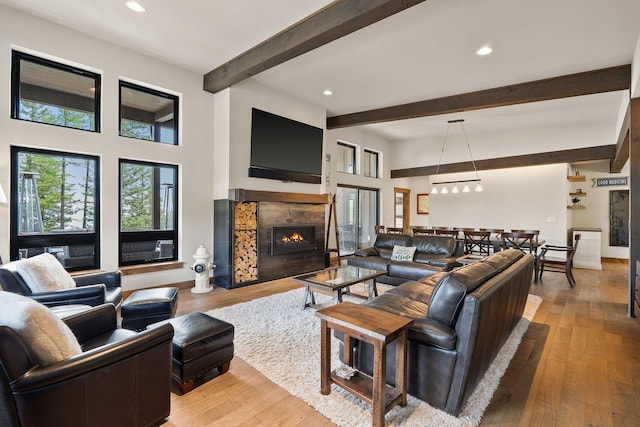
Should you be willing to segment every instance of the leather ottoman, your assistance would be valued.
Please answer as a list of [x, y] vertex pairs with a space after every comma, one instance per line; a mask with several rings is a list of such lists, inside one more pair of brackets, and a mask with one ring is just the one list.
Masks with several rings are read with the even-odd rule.
[[205, 382], [211, 377], [205, 377], [206, 374], [216, 368], [220, 375], [228, 371], [234, 352], [234, 325], [200, 312], [194, 312], [149, 326], [149, 329], [168, 322], [174, 327], [172, 370], [172, 378], [179, 388], [182, 394], [189, 392], [196, 386]]
[[147, 325], [174, 317], [177, 309], [178, 297], [178, 288], [174, 287], [162, 287], [139, 290], [132, 293], [121, 305], [122, 328], [138, 331], [145, 329]]

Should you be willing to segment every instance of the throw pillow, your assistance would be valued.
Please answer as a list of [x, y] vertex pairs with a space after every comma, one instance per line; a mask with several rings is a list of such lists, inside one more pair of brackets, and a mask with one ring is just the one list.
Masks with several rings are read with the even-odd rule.
[[35, 362], [41, 365], [49, 364], [64, 360], [82, 352], [81, 347], [69, 327], [45, 306], [27, 297], [6, 291], [0, 291], [0, 324], [10, 327], [20, 336], [31, 353]]
[[36, 293], [68, 289], [76, 287], [76, 283], [56, 258], [47, 252], [36, 256], [21, 260], [16, 263], [16, 271], [18, 272], [32, 292]]
[[393, 251], [392, 253], [391, 260], [398, 261], [412, 261], [417, 247], [409, 247], [394, 245]]

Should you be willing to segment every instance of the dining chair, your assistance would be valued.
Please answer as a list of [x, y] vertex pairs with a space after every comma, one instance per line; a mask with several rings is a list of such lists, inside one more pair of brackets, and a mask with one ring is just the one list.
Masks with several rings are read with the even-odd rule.
[[427, 226], [410, 226], [411, 234], [414, 236], [428, 235], [432, 235], [436, 232], [432, 229]]
[[385, 226], [383, 225], [376, 225], [375, 227], [374, 225], [375, 234], [384, 233], [385, 231]]
[[501, 232], [502, 250], [512, 248], [520, 250], [525, 253], [533, 254], [534, 258], [534, 281], [538, 281], [538, 269], [539, 267], [537, 251], [536, 237], [535, 233], [519, 232], [512, 230], [509, 232]]
[[[580, 234], [575, 234], [575, 238], [573, 246], [543, 245], [541, 251], [539, 258], [539, 279], [542, 280], [542, 276], [544, 271], [556, 272], [565, 274], [571, 288], [573, 288], [576, 283], [575, 279], [572, 273], [574, 255], [577, 249], [580, 238]], [[552, 252], [551, 256], [548, 252]]]
[[434, 230], [436, 235], [440, 235], [452, 237], [457, 239], [459, 234], [458, 229], [456, 229], [449, 227], [433, 227]]
[[386, 233], [397, 234], [403, 234], [404, 231], [402, 227], [387, 227], [386, 229]]
[[490, 238], [491, 233], [487, 231], [476, 231], [466, 230], [463, 231], [464, 237], [464, 242], [465, 254], [474, 254], [486, 256], [490, 256], [490, 249], [491, 245]]
[[489, 239], [491, 248], [494, 253], [500, 251], [502, 247], [501, 237], [501, 233], [505, 230], [501, 228], [479, 228], [478, 231], [488, 231], [491, 235]]

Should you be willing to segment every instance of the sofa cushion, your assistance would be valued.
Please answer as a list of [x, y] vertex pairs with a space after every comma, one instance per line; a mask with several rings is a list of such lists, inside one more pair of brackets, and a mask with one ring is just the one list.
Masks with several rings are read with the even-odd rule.
[[417, 247], [417, 253], [424, 254], [439, 255], [440, 257], [445, 256], [451, 256], [456, 251], [456, 240], [448, 236], [432, 235], [428, 235], [424, 236], [412, 236], [411, 245]]
[[406, 261], [408, 262], [413, 261], [414, 255], [416, 251], [416, 247], [394, 245], [392, 253], [391, 260], [396, 261]]
[[432, 319], [437, 320], [451, 327], [455, 324], [458, 315], [465, 296], [476, 289], [484, 282], [498, 273], [496, 269], [488, 263], [480, 262], [462, 267], [452, 271], [441, 280], [435, 287], [429, 303], [428, 317]]
[[507, 250], [499, 251], [481, 261], [491, 265], [499, 272], [503, 271], [524, 255], [522, 251], [515, 249], [505, 249]]
[[[409, 281], [386, 291], [385, 294], [392, 295], [397, 295], [426, 304], [428, 304], [434, 288], [434, 286], [425, 284], [418, 281]], [[424, 315], [426, 318], [426, 311]]]
[[54, 363], [82, 353], [80, 345], [69, 327], [52, 311], [45, 306], [27, 297], [10, 292], [0, 291], [0, 324], [8, 326], [16, 332], [25, 343], [36, 363], [43, 365]]
[[424, 317], [428, 307], [426, 303], [399, 295], [394, 295], [386, 292], [369, 301], [362, 303], [365, 305], [406, 317], [416, 319]]
[[56, 258], [47, 252], [39, 255], [16, 262], [16, 271], [18, 272], [32, 292], [36, 293], [68, 289], [76, 287], [76, 283]]
[[388, 261], [378, 256], [367, 256], [369, 257], [352, 256], [347, 259], [348, 265], [382, 271], [387, 271], [388, 267]]
[[411, 236], [401, 234], [387, 233], [379, 233], [376, 238], [374, 246], [378, 251], [380, 256], [386, 259], [391, 259], [392, 253], [394, 246], [411, 246]]
[[407, 261], [396, 261], [390, 260], [388, 267], [388, 272], [390, 276], [412, 280], [418, 280], [426, 276], [431, 275], [442, 270], [442, 269], [431, 265]]
[[354, 252], [355, 257], [356, 256], [378, 256], [379, 254], [378, 250], [374, 247], [369, 247], [367, 248], [359, 249]]

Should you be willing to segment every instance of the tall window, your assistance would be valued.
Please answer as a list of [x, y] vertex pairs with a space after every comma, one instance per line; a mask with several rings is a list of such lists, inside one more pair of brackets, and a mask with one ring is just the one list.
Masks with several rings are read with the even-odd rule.
[[177, 245], [177, 166], [127, 160], [120, 160], [120, 265], [128, 265], [146, 263], [162, 262], [177, 259], [178, 250]]
[[136, 85], [128, 82], [120, 81], [120, 135], [122, 136], [169, 144], [178, 145], [178, 97], [173, 95]]
[[378, 168], [379, 170], [378, 161], [379, 156], [377, 152], [370, 151], [365, 149], [363, 153], [363, 176], [368, 177], [379, 178]]
[[340, 246], [339, 248], [341, 256], [346, 256], [354, 253], [356, 249], [372, 246], [375, 240], [375, 225], [378, 224], [379, 212], [379, 189], [346, 186], [338, 184], [336, 194], [336, 202], [337, 222], [339, 229]]
[[354, 174], [356, 173], [355, 167], [356, 153], [356, 147], [342, 142], [338, 142], [337, 145], [338, 150], [337, 163], [337, 171], [342, 172]]
[[99, 268], [99, 198], [99, 163], [97, 157], [77, 154], [16, 147], [11, 147], [12, 163], [11, 186], [11, 238], [10, 247], [12, 260], [29, 257], [46, 252], [53, 254], [69, 270], [75, 270]]
[[95, 73], [23, 53], [18, 51], [12, 51], [11, 118], [97, 132], [100, 132], [100, 94], [101, 76]]

